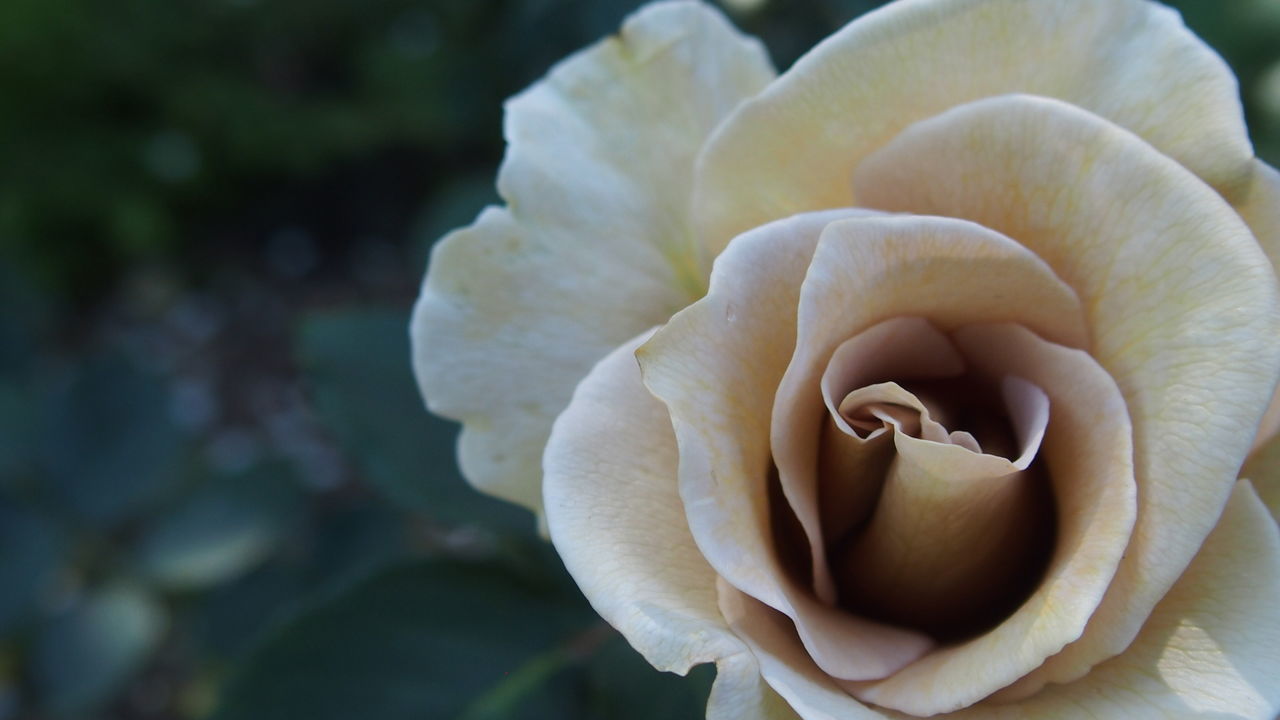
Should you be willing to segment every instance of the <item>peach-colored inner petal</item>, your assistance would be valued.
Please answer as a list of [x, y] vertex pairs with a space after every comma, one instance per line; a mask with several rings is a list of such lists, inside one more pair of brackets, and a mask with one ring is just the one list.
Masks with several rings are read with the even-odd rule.
[[[968, 376], [1001, 378], [999, 394], [1017, 440], [1019, 466], [1038, 443], [1039, 451], [1026, 470], [969, 482], [963, 465], [943, 455], [964, 453], [963, 449], [899, 435], [897, 467], [918, 464], [922, 477], [898, 478], [891, 473], [867, 530], [872, 531], [882, 511], [903, 528], [916, 528], [912, 546], [923, 548], [915, 557], [866, 532], [876, 552], [866, 552], [858, 579], [881, 571], [902, 588], [900, 603], [921, 605], [921, 613], [949, 612], [966, 597], [979, 597], [986, 591], [993, 602], [1018, 600], [1016, 607], [1006, 607], [992, 629], [943, 647], [882, 681], [842, 685], [862, 700], [916, 715], [949, 712], [972, 704], [1020, 678], [1080, 635], [1110, 584], [1131, 537], [1137, 507], [1132, 462], [1131, 430], [1125, 404], [1115, 383], [1088, 354], [1048, 342], [1016, 324], [967, 326], [949, 334], [967, 365]], [[1021, 558], [1005, 554], [1037, 545], [1050, 554], [1039, 568], [1023, 556], [1023, 574], [1007, 572]], [[895, 554], [916, 565], [913, 572], [901, 571], [886, 559]], [[1039, 490], [1052, 492], [1051, 513], [1046, 513]], [[955, 531], [953, 548], [938, 540]], [[909, 453], [923, 449], [931, 454], [914, 459]], [[936, 558], [949, 555], [955, 571]], [[1004, 595], [982, 584], [1000, 584]], [[930, 555], [929, 539], [941, 546]], [[936, 606], [922, 602], [931, 592]], [[926, 522], [931, 515], [939, 520], [934, 528]], [[945, 596], [936, 588], [952, 583]], [[984, 533], [975, 520], [989, 523]]]
[[[807, 537], [811, 556], [813, 585], [818, 597], [829, 603], [835, 599], [835, 586], [826, 562], [820, 516], [829, 506], [818, 473], [820, 463], [860, 464], [860, 453], [873, 465], [887, 461], [884, 452], [871, 447], [866, 452], [840, 456], [819, 448], [819, 439], [834, 434], [821, 410], [825, 402], [830, 410], [835, 399], [822, 396], [822, 376], [831, 359], [838, 351], [863, 355], [867, 374], [860, 382], [892, 379], [896, 368], [925, 378], [937, 377], [956, 361], [909, 323], [880, 330], [885, 338], [865, 341], [869, 348], [861, 352], [854, 344], [841, 351], [839, 346], [885, 320], [903, 321], [903, 316], [927, 316], [942, 329], [975, 322], [1008, 321], [1021, 322], [1049, 339], [1080, 347], [1088, 342], [1077, 297], [1039, 258], [1008, 238], [974, 224], [940, 217], [916, 217], [864, 217], [833, 222], [824, 230], [800, 292], [795, 351], [778, 387], [772, 411], [770, 444], [783, 491]], [[860, 489], [847, 488], [854, 498], [836, 497], [839, 507], [855, 501]], [[912, 357], [914, 365], [934, 365], [933, 369], [903, 365], [902, 357]], [[922, 342], [932, 343], [916, 352], [912, 347]], [[862, 372], [855, 361], [847, 372]]]
[[753, 390], [777, 386], [792, 351], [798, 293], [823, 228], [836, 220], [867, 214], [856, 210], [796, 216], [741, 235], [717, 260], [707, 296], [677, 315], [637, 352], [645, 384], [669, 409], [679, 448], [679, 493], [698, 548], [723, 579], [790, 617], [814, 656], [832, 659], [830, 667], [844, 677], [883, 678], [926, 653], [934, 643], [921, 633], [887, 626], [851, 615], [815, 597], [806, 583], [798, 582], [783, 562], [773, 537], [770, 498], [769, 395]]
[[[966, 374], [966, 363], [947, 337], [922, 318], [896, 318], [877, 325], [843, 343], [832, 356], [821, 382], [831, 431], [825, 435], [818, 474], [822, 542], [814, 551], [829, 556], [841, 606], [858, 614], [926, 631], [942, 640], [970, 635], [1003, 619], [1029, 593], [1045, 562], [1053, 527], [1051, 503], [1043, 476], [1029, 471], [1049, 419], [1049, 400], [1043, 391], [1019, 377], [981, 378]], [[926, 393], [916, 394], [888, 378], [919, 383]], [[964, 424], [951, 430], [935, 417]], [[975, 434], [985, 440], [991, 454], [985, 454]]]

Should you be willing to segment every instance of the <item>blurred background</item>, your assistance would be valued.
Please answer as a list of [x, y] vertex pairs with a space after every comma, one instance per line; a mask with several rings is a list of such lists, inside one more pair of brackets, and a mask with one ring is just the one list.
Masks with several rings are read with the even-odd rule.
[[[713, 670], [702, 667], [685, 680], [653, 671], [593, 615], [523, 512], [473, 493], [459, 477], [452, 452], [456, 426], [425, 414], [408, 368], [407, 319], [432, 241], [497, 200], [492, 184], [501, 155], [501, 103], [570, 52], [614, 31], [638, 1], [618, 0], [6, 0], [0, 4], [0, 618], [0, 720], [103, 719], [700, 718]], [[1186, 0], [1174, 4], [1237, 71], [1259, 155], [1280, 162], [1280, 1]], [[763, 37], [780, 69], [827, 33], [879, 3], [850, 0], [726, 0], [726, 11], [744, 30]]]

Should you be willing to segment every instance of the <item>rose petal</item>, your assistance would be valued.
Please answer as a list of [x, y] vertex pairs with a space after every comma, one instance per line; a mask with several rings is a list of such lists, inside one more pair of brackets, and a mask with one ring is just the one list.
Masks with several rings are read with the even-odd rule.
[[843, 691], [832, 678], [819, 669], [798, 639], [785, 616], [721, 580], [718, 584], [720, 608], [729, 625], [749, 646], [757, 661], [764, 680], [782, 697], [803, 720], [881, 720], [889, 715], [867, 707]]
[[1134, 427], [1139, 513], [1133, 541], [1110, 591], [1083, 637], [1019, 683], [1019, 692], [1031, 692], [1044, 683], [1070, 681], [1083, 675], [1093, 664], [1126, 648], [1145, 618], [1194, 555], [1226, 500], [1280, 369], [1275, 274], [1238, 214], [1195, 176], [1130, 133], [1074, 106], [1044, 98], [1008, 96], [974, 102], [913, 126], [865, 161], [854, 179], [860, 195], [875, 207], [967, 218], [1015, 238], [1049, 263], [1079, 294], [1093, 333], [1093, 355], [1122, 388]]
[[[1273, 265], [1273, 269], [1280, 269], [1280, 173], [1265, 163], [1255, 159], [1253, 177], [1243, 201], [1237, 208]], [[1254, 445], [1255, 449], [1274, 437], [1280, 429], [1280, 391], [1272, 397], [1271, 403], [1260, 424]]]
[[562, 62], [543, 80], [508, 102], [505, 129], [509, 144], [497, 184], [509, 207], [485, 210], [474, 224], [438, 242], [412, 323], [415, 371], [431, 411], [465, 423], [458, 454], [465, 477], [482, 490], [538, 510], [541, 503], [539, 460], [554, 418], [566, 406], [574, 387], [596, 361], [625, 339], [664, 320], [703, 292], [707, 262], [690, 229], [688, 214], [693, 159], [708, 133], [738, 102], [760, 90], [773, 76], [761, 44], [736, 32], [719, 13], [697, 2], [674, 2], [649, 5], [627, 20], [620, 34]]
[[[819, 456], [816, 466], [819, 520], [824, 543], [843, 537], [848, 530], [861, 524], [869, 515], [894, 451], [892, 433], [882, 428], [873, 430], [865, 439], [859, 437], [840, 414], [838, 394], [847, 388], [862, 386], [878, 378], [898, 373], [903, 377], [941, 377], [961, 374], [964, 368], [963, 360], [947, 338], [924, 318], [892, 318], [876, 325], [845, 341], [833, 353], [820, 381], [823, 402], [828, 410], [818, 445]], [[810, 444], [798, 449], [796, 442], [775, 444], [775, 452], [784, 446], [794, 452], [813, 452]], [[834, 587], [822, 588], [828, 602], [834, 602]], [[793, 466], [802, 459], [792, 458], [783, 462]]]
[[[1006, 705], [984, 704], [943, 716], [953, 720], [1002, 720], [1127, 718], [1158, 720], [1177, 717], [1226, 717], [1259, 720], [1272, 719], [1280, 707], [1280, 627], [1273, 604], [1280, 591], [1280, 536], [1266, 509], [1246, 482], [1238, 484], [1219, 522], [1186, 572], [1155, 609], [1139, 636], [1124, 654], [1099, 665], [1076, 683], [1048, 687], [1028, 700]], [[846, 694], [815, 666], [776, 613], [720, 583], [720, 605], [733, 630], [751, 646], [766, 680], [806, 720], [905, 718], [896, 712], [870, 710]], [[975, 676], [986, 668], [968, 667]]]
[[1131, 430], [1123, 400], [1114, 382], [1086, 353], [1049, 343], [1017, 325], [977, 325], [959, 329], [952, 335], [971, 367], [985, 375], [1022, 377], [1048, 394], [1052, 410], [1038, 463], [1047, 470], [1057, 507], [1058, 524], [1053, 556], [1038, 587], [1014, 613], [991, 631], [960, 644], [939, 649], [884, 681], [849, 688], [862, 699], [918, 715], [952, 711], [971, 704], [1020, 678], [1080, 635], [1105, 594], [1128, 543], [1136, 512], [1136, 495], [1131, 458]]
[[707, 720], [801, 720], [794, 711], [762, 678], [758, 664], [753, 655], [744, 647], [742, 652], [724, 659], [717, 663], [717, 674], [708, 699], [706, 716]]
[[[1073, 291], [1060, 281], [1041, 259], [1006, 237], [968, 222], [937, 217], [905, 216], [852, 219], [832, 224], [824, 230], [803, 285], [798, 306], [798, 332], [794, 354], [780, 382], [769, 376], [754, 380], [778, 388], [773, 412], [771, 441], [782, 487], [811, 544], [815, 583], [820, 597], [834, 597], [819, 525], [817, 466], [823, 402], [819, 381], [829, 360], [841, 343], [885, 319], [897, 316], [924, 316], [944, 330], [975, 322], [1017, 321], [1058, 342], [1078, 346], [1088, 343], [1080, 307]], [[755, 330], [764, 337], [771, 333], [768, 327]]]
[[570, 403], [554, 425], [543, 462], [546, 518], [551, 538], [564, 563], [594, 608], [658, 669], [684, 674], [692, 665], [733, 654], [740, 646], [728, 632], [715, 604], [715, 573], [703, 558], [689, 532], [676, 486], [678, 456], [675, 439], [665, 407], [644, 388], [633, 352], [651, 333], [646, 333], [618, 347], [595, 366], [578, 387]]
[[791, 351], [799, 289], [820, 232], [834, 220], [859, 215], [864, 211], [832, 211], [791, 217], [742, 235], [717, 259], [708, 295], [677, 315], [637, 352], [646, 386], [668, 405], [680, 450], [680, 492], [694, 539], [717, 573], [760, 600], [788, 614], [814, 654], [837, 663], [842, 676], [868, 679], [886, 676], [924, 653], [932, 644], [922, 635], [867, 622], [819, 602], [784, 569], [773, 544], [768, 494], [771, 388], [776, 387]]
[[954, 106], [987, 96], [1023, 92], [1055, 97], [1085, 107], [1138, 134], [1230, 197], [1246, 182], [1253, 153], [1245, 129], [1235, 79], [1221, 58], [1185, 28], [1176, 12], [1155, 2], [1130, 0], [921, 0], [890, 4], [851, 23], [813, 49], [767, 89], [737, 110], [713, 136], [699, 161], [696, 195], [699, 227], [707, 237], [722, 243], [745, 229], [794, 213], [864, 203], [850, 188], [850, 174], [863, 158], [905, 127]]

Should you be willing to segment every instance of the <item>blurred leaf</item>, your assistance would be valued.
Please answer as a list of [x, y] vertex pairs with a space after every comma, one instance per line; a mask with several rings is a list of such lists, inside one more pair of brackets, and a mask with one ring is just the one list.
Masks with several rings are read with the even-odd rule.
[[257, 501], [252, 494], [241, 492], [226, 483], [219, 483], [199, 490], [171, 512], [157, 517], [154, 525], [141, 538], [136, 549], [136, 560], [144, 576], [168, 589], [196, 589], [228, 580], [241, 574], [263, 560], [275, 545], [285, 525], [272, 509]]
[[536, 658], [563, 646], [564, 642], [597, 622], [580, 598], [568, 594], [557, 578], [541, 577], [503, 565], [441, 559], [400, 566], [377, 575], [299, 617], [253, 654], [226, 691], [216, 720], [294, 720], [348, 720], [353, 717], [386, 720], [454, 717], [477, 697]]
[[244, 576], [209, 590], [200, 597], [193, 611], [192, 629], [202, 655], [225, 659], [234, 658], [249, 650], [259, 639], [263, 631], [281, 620], [302, 595], [304, 586], [299, 568], [281, 561], [275, 561], [256, 569]]
[[140, 669], [155, 648], [165, 628], [166, 620], [163, 608], [141, 589], [131, 585], [117, 584], [87, 596], [66, 613], [50, 621], [39, 633], [31, 661], [31, 674], [44, 707], [53, 714], [63, 716], [85, 713], [109, 698]]
[[313, 519], [312, 540], [305, 577], [310, 592], [327, 594], [363, 578], [375, 570], [405, 559], [408, 548], [405, 516], [382, 503], [380, 499], [372, 499], [367, 505], [341, 508]]
[[34, 411], [31, 405], [31, 394], [24, 384], [0, 379], [0, 489], [11, 489], [18, 484], [17, 479], [34, 460], [31, 456], [33, 429], [30, 422]]
[[319, 415], [370, 483], [391, 500], [408, 509], [424, 511], [444, 522], [482, 522], [507, 528], [532, 529], [533, 515], [478, 494], [459, 475], [454, 464], [456, 427], [427, 414], [410, 370], [408, 316], [406, 312], [363, 309], [315, 314], [304, 323], [299, 344], [300, 361]]
[[109, 525], [127, 518], [154, 502], [177, 483], [183, 438], [168, 416], [167, 390], [160, 380], [117, 356], [98, 356], [87, 361], [67, 386], [54, 394], [50, 404], [48, 425], [43, 436], [43, 460], [59, 498], [78, 515], [98, 525]]
[[29, 615], [33, 604], [56, 576], [65, 552], [65, 540], [51, 522], [27, 509], [0, 503], [0, 589], [0, 637]]
[[368, 576], [376, 569], [386, 567], [406, 556], [404, 518], [381, 505], [342, 508], [314, 517], [303, 537], [293, 539], [306, 547], [277, 558], [266, 565], [203, 596], [195, 609], [194, 631], [201, 645], [211, 654], [232, 659], [250, 648], [262, 633], [288, 617], [304, 599], [329, 596]]

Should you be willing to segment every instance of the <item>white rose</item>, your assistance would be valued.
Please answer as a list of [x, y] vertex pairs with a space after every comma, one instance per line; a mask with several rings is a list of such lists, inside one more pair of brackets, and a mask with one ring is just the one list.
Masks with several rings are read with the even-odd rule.
[[[507, 207], [493, 208], [437, 245], [413, 322], [415, 369], [430, 408], [464, 423], [458, 456], [476, 487], [535, 509], [588, 600], [657, 668], [681, 673], [704, 661], [718, 664], [708, 718], [1276, 717], [1280, 699], [1280, 535], [1266, 506], [1238, 471], [1252, 447], [1273, 435], [1280, 411], [1264, 414], [1280, 374], [1280, 315], [1272, 259], [1280, 242], [1280, 175], [1252, 156], [1231, 72], [1165, 7], [1141, 0], [901, 0], [845, 26], [776, 79], [761, 46], [694, 1], [646, 6], [614, 37], [567, 60], [507, 106], [508, 152], [497, 182]], [[1277, 483], [1265, 460], [1253, 463], [1266, 496]]]

